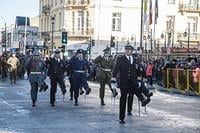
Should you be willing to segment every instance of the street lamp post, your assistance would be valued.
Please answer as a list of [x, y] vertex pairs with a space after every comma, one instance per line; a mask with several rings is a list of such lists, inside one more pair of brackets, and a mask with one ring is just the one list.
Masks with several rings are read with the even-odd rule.
[[186, 37], [188, 37], [187, 44], [187, 52], [189, 55], [190, 49], [189, 51], [190, 39], [190, 29], [188, 27], [188, 34], [185, 30], [184, 35]]
[[145, 41], [145, 53], [147, 53], [147, 40], [146, 42], [147, 38], [146, 36], [143, 36], [143, 40]]
[[51, 46], [51, 54], [53, 54], [53, 47], [54, 41], [53, 38], [54, 40], [53, 32], [54, 34], [54, 29], [55, 17], [51, 17], [52, 29], [52, 33]]
[[[136, 47], [136, 34], [132, 34], [131, 41], [135, 40], [134, 41], [134, 47]], [[134, 37], [133, 38], [133, 36], [134, 36]]]
[[[0, 16], [0, 19], [1, 17], [4, 21], [5, 25], [5, 30], [4, 28], [5, 32], [5, 51], [6, 53], [7, 45], [7, 34], [6, 36], [7, 32], [7, 26], [6, 21], [4, 17]], [[2, 46], [2, 50], [3, 52], [3, 48]]]
[[[162, 32], [161, 37], [162, 41], [165, 36]], [[164, 47], [166, 50], [166, 43], [165, 42], [167, 41], [164, 41]], [[166, 39], [165, 38], [165, 40], [166, 40]]]
[[171, 38], [171, 32], [168, 32], [168, 42], [167, 46], [168, 44], [167, 48], [169, 51], [167, 51], [168, 55], [170, 53], [170, 48]]
[[140, 31], [140, 48], [142, 48], [142, 44], [143, 30], [143, 2], [144, 4], [143, 0], [141, 0], [141, 18]]

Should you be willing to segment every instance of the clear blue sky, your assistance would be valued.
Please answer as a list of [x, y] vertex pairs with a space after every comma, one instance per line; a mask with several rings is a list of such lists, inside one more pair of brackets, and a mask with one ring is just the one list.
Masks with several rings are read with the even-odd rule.
[[[30, 17], [37, 16], [39, 13], [39, 0], [0, 0], [0, 16], [4, 17], [6, 21], [7, 25], [14, 24], [15, 22], [15, 17], [18, 16], [25, 16]], [[0, 18], [0, 28], [4, 25], [4, 21]]]

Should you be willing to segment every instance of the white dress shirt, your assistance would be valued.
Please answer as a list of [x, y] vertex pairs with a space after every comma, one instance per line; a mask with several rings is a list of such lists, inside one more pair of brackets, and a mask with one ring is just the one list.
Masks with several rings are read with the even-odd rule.
[[130, 54], [130, 56], [126, 55], [126, 56], [129, 62], [129, 58], [131, 60], [130, 63], [133, 64], [133, 58]]

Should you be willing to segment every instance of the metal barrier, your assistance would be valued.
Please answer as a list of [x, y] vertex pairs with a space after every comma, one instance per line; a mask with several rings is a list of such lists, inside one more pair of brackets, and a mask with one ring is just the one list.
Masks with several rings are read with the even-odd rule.
[[167, 69], [165, 72], [164, 76], [167, 76], [163, 78], [166, 80], [164, 82], [166, 83], [164, 83], [167, 89], [175, 88], [179, 90], [184, 92], [189, 91], [191, 91], [197, 94], [200, 94], [200, 68], [194, 70], [184, 69]]

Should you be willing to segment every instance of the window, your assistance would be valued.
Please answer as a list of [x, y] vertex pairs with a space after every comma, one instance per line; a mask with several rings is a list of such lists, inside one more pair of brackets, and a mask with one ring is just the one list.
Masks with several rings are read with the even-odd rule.
[[198, 17], [188, 17], [188, 20], [187, 25], [188, 23], [187, 28], [189, 28], [191, 32], [192, 33], [197, 33], [197, 27], [198, 21]]
[[72, 15], [72, 30], [74, 34], [75, 24], [75, 14], [73, 10]]
[[41, 31], [45, 30], [44, 29], [43, 24], [43, 19], [41, 19]]
[[61, 13], [59, 13], [59, 29], [61, 29], [61, 23], [62, 25], [61, 18]]
[[168, 31], [174, 31], [175, 21], [175, 16], [167, 16], [166, 29]]
[[51, 0], [51, 5], [53, 8], [53, 0]]
[[78, 11], [78, 28], [77, 26], [78, 30], [79, 31], [83, 32], [84, 26], [84, 12], [82, 11]]
[[121, 13], [113, 13], [112, 16], [112, 31], [121, 31]]
[[175, 0], [168, 0], [168, 2], [166, 3], [171, 4], [175, 4]]
[[86, 19], [86, 26], [88, 32], [89, 29], [89, 12], [87, 10], [86, 14], [87, 18]]

